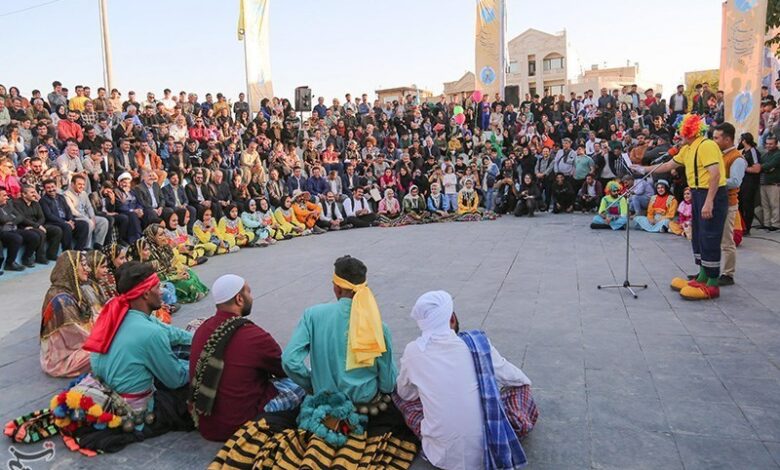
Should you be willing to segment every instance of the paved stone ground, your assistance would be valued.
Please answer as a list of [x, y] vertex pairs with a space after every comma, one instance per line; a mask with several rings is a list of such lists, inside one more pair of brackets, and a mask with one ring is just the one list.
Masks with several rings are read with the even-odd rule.
[[[651, 285], [637, 300], [616, 290], [598, 291], [595, 284], [623, 281], [624, 233], [588, 230], [586, 216], [542, 216], [532, 219], [503, 218], [494, 222], [433, 225], [387, 229], [357, 230], [302, 239], [215, 259], [197, 270], [207, 284], [229, 270], [249, 278], [256, 299], [252, 320], [264, 326], [284, 345], [305, 306], [332, 299], [330, 280], [333, 259], [347, 253], [360, 257], [369, 266], [369, 280], [392, 332], [395, 357], [418, 332], [408, 313], [417, 296], [429, 289], [448, 289], [455, 297], [455, 306], [464, 328], [485, 328], [499, 350], [530, 376], [541, 412], [540, 422], [524, 443], [532, 469], [778, 468], [780, 461], [780, 288], [780, 238], [757, 233], [739, 248], [738, 286], [723, 288], [724, 298], [710, 303], [687, 303], [667, 287], [672, 276], [693, 270], [688, 242], [672, 236], [632, 233], [632, 280]], [[50, 396], [67, 382], [45, 377], [38, 364], [39, 303], [47, 284], [47, 269], [0, 280], [0, 296], [4, 320], [0, 330], [0, 418], [5, 420], [46, 405]], [[131, 446], [118, 454], [87, 459], [67, 452], [59, 439], [55, 439], [57, 455], [52, 463], [31, 462], [30, 468], [148, 468], [159, 469], [204, 468], [220, 445], [203, 441], [196, 433], [176, 433]], [[209, 301], [183, 308], [173, 321], [178, 325], [213, 312]], [[12, 455], [1, 449], [0, 462]], [[414, 468], [431, 468], [419, 461]]]

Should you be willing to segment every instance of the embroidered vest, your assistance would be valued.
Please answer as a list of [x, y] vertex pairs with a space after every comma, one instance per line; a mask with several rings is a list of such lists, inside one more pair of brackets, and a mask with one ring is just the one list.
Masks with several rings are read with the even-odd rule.
[[[723, 155], [724, 166], [726, 171], [726, 178], [730, 178], [730, 168], [734, 161], [742, 156], [740, 152], [736, 148], [732, 148], [728, 153]], [[728, 202], [729, 206], [733, 206], [738, 204], [738, 199], [739, 187], [735, 188], [728, 188]]]

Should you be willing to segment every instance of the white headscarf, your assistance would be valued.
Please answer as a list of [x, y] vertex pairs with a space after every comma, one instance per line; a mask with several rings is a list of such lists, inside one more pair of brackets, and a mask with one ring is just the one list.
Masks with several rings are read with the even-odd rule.
[[429, 291], [418, 298], [411, 312], [412, 319], [416, 320], [421, 331], [421, 335], [415, 342], [423, 352], [433, 337], [449, 336], [453, 333], [450, 327], [450, 321], [453, 311], [453, 300], [450, 294], [445, 291]]

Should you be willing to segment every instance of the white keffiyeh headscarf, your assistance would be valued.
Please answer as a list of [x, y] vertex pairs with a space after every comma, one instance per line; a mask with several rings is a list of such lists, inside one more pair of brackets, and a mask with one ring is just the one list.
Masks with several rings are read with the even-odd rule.
[[453, 311], [453, 300], [450, 294], [445, 291], [429, 291], [419, 297], [414, 306], [411, 313], [411, 317], [416, 321], [421, 331], [421, 336], [415, 341], [419, 348], [424, 352], [432, 338], [437, 337], [449, 336], [453, 333], [450, 327], [450, 321]]

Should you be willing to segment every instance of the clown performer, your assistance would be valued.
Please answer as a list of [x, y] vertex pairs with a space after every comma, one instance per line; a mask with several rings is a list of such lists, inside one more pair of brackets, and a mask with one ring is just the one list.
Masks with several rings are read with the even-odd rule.
[[680, 117], [676, 123], [683, 145], [678, 154], [670, 161], [652, 167], [634, 166], [635, 170], [644, 173], [650, 171], [665, 173], [684, 165], [692, 197], [692, 246], [695, 263], [700, 266], [698, 275], [689, 281], [681, 277], [675, 277], [671, 283], [671, 288], [678, 291], [683, 298], [689, 300], [713, 299], [719, 297], [720, 260], [721, 256], [720, 244], [728, 211], [728, 196], [726, 186], [726, 174], [722, 153], [718, 145], [705, 136], [708, 129], [702, 117], [692, 114], [687, 114]]

